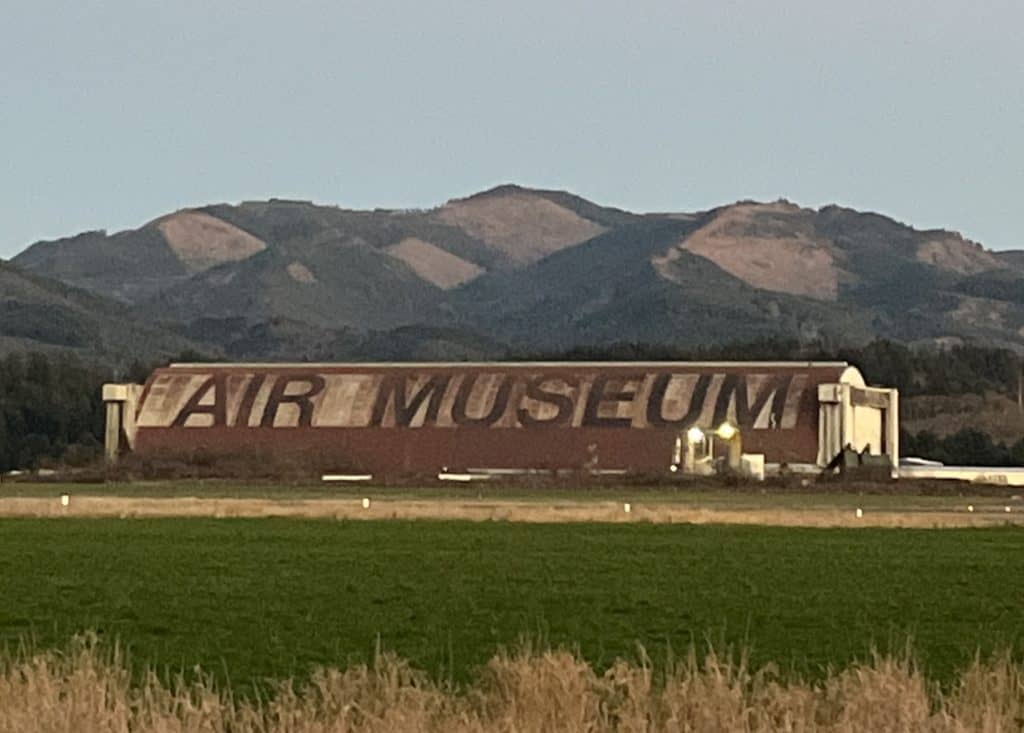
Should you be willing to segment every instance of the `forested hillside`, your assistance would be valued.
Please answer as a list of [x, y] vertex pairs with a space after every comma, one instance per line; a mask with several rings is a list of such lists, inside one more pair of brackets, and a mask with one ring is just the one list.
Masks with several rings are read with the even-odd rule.
[[560, 351], [583, 345], [599, 347], [618, 342], [671, 343], [688, 349], [767, 338], [836, 348], [883, 339], [925, 345], [973, 344], [1024, 351], [1024, 272], [1018, 252], [993, 252], [953, 231], [914, 228], [884, 215], [834, 206], [813, 209], [785, 201], [743, 201], [704, 211], [639, 214], [601, 206], [568, 193], [506, 185], [423, 210], [361, 210], [281, 199], [210, 205], [165, 214], [136, 229], [117, 233], [91, 232], [29, 246], [12, 263], [39, 284], [59, 282], [65, 289], [91, 293], [107, 315], [98, 319], [61, 300], [41, 311], [24, 296], [13, 305], [0, 302], [0, 353], [5, 328], [21, 338], [68, 347], [101, 344], [109, 360], [117, 356], [115, 322], [130, 324], [139, 337], [128, 339], [123, 347], [163, 348], [169, 333], [238, 360], [363, 359], [371, 348], [394, 352], [378, 335], [402, 332], [400, 359], [442, 350], [434, 337], [441, 329], [457, 354], [496, 359], [507, 349]]
[[128, 364], [135, 359], [151, 359], [179, 352], [192, 344], [183, 336], [137, 316], [124, 304], [97, 293], [86, 291], [60, 281], [33, 274], [0, 260], [0, 357], [10, 353], [40, 350], [73, 354], [115, 366]]

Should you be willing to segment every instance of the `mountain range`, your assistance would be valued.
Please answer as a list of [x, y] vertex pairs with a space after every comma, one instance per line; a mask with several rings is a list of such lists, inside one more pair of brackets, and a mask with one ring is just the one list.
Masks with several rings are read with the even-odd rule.
[[427, 210], [356, 210], [281, 199], [197, 207], [164, 215], [139, 228], [114, 234], [98, 231], [33, 244], [0, 268], [0, 350], [35, 347], [70, 349], [106, 360], [167, 354], [190, 348], [222, 358], [275, 360], [491, 358], [511, 353], [539, 353], [622, 341], [689, 347], [775, 338], [837, 346], [884, 338], [913, 343], [978, 343], [1024, 351], [1024, 251], [994, 252], [951, 231], [915, 229], [885, 216], [834, 206], [811, 210], [783, 200], [766, 203], [745, 201], [702, 212], [638, 214], [596, 204], [569, 193], [505, 185]]

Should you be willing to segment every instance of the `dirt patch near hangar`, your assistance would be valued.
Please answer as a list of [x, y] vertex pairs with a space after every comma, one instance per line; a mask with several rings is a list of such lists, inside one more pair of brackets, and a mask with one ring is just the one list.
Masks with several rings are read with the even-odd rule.
[[286, 500], [249, 498], [70, 496], [67, 507], [56, 497], [0, 497], [0, 517], [118, 517], [122, 518], [175, 517], [253, 518], [266, 517], [354, 520], [447, 520], [546, 523], [592, 522], [613, 523], [643, 523], [736, 524], [793, 527], [892, 527], [915, 528], [979, 527], [1024, 523], [1024, 506], [1019, 501], [1010, 503], [988, 499], [969, 510], [966, 498], [959, 507], [946, 503], [930, 508], [919, 505], [862, 510], [860, 517], [852, 506], [811, 506], [807, 508], [703, 506], [687, 503], [608, 501], [519, 501], [447, 499], [371, 499], [367, 508], [360, 497]]

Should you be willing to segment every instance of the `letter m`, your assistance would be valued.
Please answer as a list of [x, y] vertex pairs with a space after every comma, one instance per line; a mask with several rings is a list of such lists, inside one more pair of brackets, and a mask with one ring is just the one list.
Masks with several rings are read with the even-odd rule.
[[714, 420], [715, 426], [727, 420], [732, 421], [739, 427], [745, 429], [765, 429], [782, 427], [783, 420], [786, 416], [787, 401], [793, 377], [786, 375], [727, 375], [724, 379], [716, 401]]
[[[384, 377], [379, 387], [371, 418], [370, 425], [380, 427], [416, 427], [436, 424], [439, 411], [450, 381], [451, 375], [434, 375], [422, 381], [415, 378], [410, 379], [403, 375], [392, 374]], [[411, 395], [407, 389], [410, 381], [414, 386]]]

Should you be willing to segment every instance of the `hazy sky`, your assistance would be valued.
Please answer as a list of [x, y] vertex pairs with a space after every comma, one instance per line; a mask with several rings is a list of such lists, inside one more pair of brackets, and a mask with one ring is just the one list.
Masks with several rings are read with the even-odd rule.
[[94, 228], [123, 229], [187, 205], [279, 196], [357, 207], [429, 206], [503, 182], [569, 189], [599, 202], [639, 210], [695, 210], [743, 198], [787, 198], [813, 206], [834, 202], [883, 212], [920, 227], [952, 227], [993, 248], [1023, 247], [1024, 135], [1024, 6], [1021, 0], [806, 0], [575, 2], [546, 1], [252, 2], [120, 0], [61, 2], [0, 0], [0, 256], [11, 256], [32, 241]]

